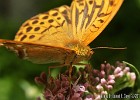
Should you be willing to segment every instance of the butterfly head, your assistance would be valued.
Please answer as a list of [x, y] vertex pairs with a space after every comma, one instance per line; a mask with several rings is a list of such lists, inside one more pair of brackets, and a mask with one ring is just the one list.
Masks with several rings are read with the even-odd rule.
[[70, 42], [72, 43], [68, 43], [67, 46], [69, 48], [72, 50], [74, 50], [77, 55], [78, 56], [83, 58], [84, 60], [89, 59], [90, 59], [91, 55], [93, 54], [93, 50], [88, 46], [86, 46], [78, 42]]

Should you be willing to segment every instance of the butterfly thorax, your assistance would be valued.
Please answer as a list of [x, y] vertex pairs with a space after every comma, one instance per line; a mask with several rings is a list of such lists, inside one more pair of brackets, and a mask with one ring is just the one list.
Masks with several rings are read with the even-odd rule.
[[71, 42], [67, 44], [66, 47], [72, 49], [70, 50], [74, 50], [77, 56], [78, 56], [83, 58], [83, 60], [87, 59], [91, 59], [90, 58], [93, 53], [92, 49], [88, 46], [86, 46], [82, 44], [79, 42]]

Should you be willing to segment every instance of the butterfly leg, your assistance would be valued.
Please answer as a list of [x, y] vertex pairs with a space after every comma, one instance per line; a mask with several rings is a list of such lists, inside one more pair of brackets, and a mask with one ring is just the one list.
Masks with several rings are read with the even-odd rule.
[[71, 81], [72, 68], [72, 64], [71, 63], [69, 67], [68, 65], [69, 69], [68, 67], [69, 73], [69, 77]]
[[49, 66], [48, 69], [48, 73], [51, 77], [51, 69], [56, 68], [60, 67], [58, 68], [66, 66], [64, 65], [57, 65], [55, 66]]

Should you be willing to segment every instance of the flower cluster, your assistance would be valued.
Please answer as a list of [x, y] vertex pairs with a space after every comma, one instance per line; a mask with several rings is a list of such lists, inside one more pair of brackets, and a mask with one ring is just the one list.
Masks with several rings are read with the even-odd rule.
[[[45, 72], [42, 72], [40, 76], [35, 78], [36, 83], [42, 84], [45, 88], [44, 89], [43, 95], [45, 99], [46, 100], [108, 100], [105, 98], [103, 98], [103, 96], [108, 94], [117, 92], [121, 88], [118, 88], [118, 86], [122, 87], [121, 89], [126, 87], [131, 84], [131, 85], [135, 83], [136, 76], [135, 73], [131, 72], [130, 73], [130, 68], [128, 67], [123, 63], [118, 62], [117, 61], [116, 66], [113, 66], [108, 63], [105, 64], [101, 64], [100, 69], [101, 70], [94, 69], [90, 66], [92, 65], [85, 65], [85, 68], [80, 68], [76, 70], [76, 67], [73, 67], [71, 75], [71, 77], [69, 77], [68, 69], [65, 73], [61, 73], [57, 78], [47, 77]], [[125, 83], [127, 84], [120, 84], [121, 82]]]

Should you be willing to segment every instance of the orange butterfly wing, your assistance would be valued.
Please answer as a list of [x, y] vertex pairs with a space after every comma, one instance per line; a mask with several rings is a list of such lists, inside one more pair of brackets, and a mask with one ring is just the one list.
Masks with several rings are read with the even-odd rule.
[[109, 23], [117, 12], [121, 5], [123, 1], [124, 0], [73, 0], [73, 2], [71, 6], [72, 12], [72, 16], [71, 14], [72, 20], [73, 31], [74, 37], [78, 37], [79, 40], [82, 44], [87, 45], [93, 41], [104, 29]]
[[72, 62], [75, 56], [76, 55], [74, 51], [69, 49], [58, 47], [50, 46], [39, 44], [29, 43], [17, 41], [7, 40], [0, 39], [0, 46], [4, 46], [3, 45], [12, 51], [14, 51], [20, 58], [28, 60], [34, 63], [40, 64], [51, 63], [55, 63], [53, 62], [66, 65], [70, 64], [70, 62]]
[[49, 11], [48, 12], [39, 14], [26, 21], [21, 27], [17, 33], [15, 37], [15, 41], [20, 41], [25, 42], [36, 43], [48, 45], [60, 47], [64, 47], [64, 46], [67, 42], [71, 40], [72, 36], [73, 37], [71, 33], [72, 33], [71, 26], [71, 21], [69, 17], [70, 15], [70, 8], [68, 6], [64, 5], [63, 6], [56, 8], [52, 9]]

